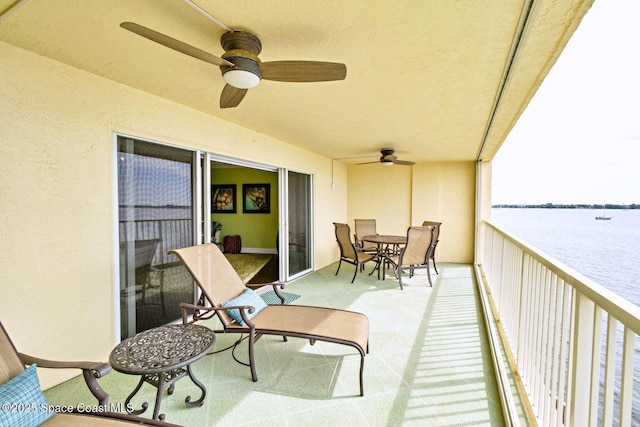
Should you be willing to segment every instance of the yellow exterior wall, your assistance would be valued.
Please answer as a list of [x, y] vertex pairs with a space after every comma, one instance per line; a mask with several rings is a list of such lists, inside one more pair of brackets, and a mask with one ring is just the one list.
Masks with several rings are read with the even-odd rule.
[[[408, 226], [421, 224], [423, 219], [436, 219], [444, 222], [438, 261], [471, 262], [473, 253], [474, 163], [424, 163], [412, 167], [348, 166], [217, 118], [79, 70], [0, 42], [0, 94], [0, 157], [3, 167], [0, 173], [0, 221], [3, 255], [0, 259], [0, 318], [21, 352], [62, 360], [106, 360], [116, 341], [117, 271], [117, 218], [114, 132], [313, 174], [314, 266], [316, 270], [336, 261], [339, 254], [332, 223], [337, 221], [351, 224], [356, 217], [376, 217], [380, 233], [404, 234]], [[78, 374], [74, 372], [47, 371], [42, 378], [44, 388]]]
[[[333, 174], [331, 160], [208, 115], [79, 70], [0, 42], [0, 95], [0, 156], [3, 166], [0, 172], [0, 225], [3, 254], [0, 258], [0, 318], [21, 352], [62, 360], [106, 360], [116, 341], [117, 225], [114, 132], [243, 159], [313, 174], [315, 231], [314, 263], [317, 269], [337, 260], [338, 253], [332, 231], [334, 218], [346, 217], [346, 191], [331, 191], [332, 178], [337, 188], [347, 187], [344, 173]], [[47, 387], [78, 373], [48, 370], [43, 377], [43, 385]]]
[[474, 240], [475, 188], [475, 162], [446, 162], [436, 163], [426, 162], [412, 166], [352, 165], [348, 167], [348, 222], [353, 232], [354, 218], [375, 218], [378, 233], [405, 235], [409, 226], [421, 225], [424, 220], [442, 221], [441, 234], [436, 257], [438, 261], [448, 262], [469, 263], [473, 262]]
[[404, 166], [385, 166], [378, 164], [370, 164], [366, 165], [350, 165], [348, 171], [348, 195], [347, 200], [349, 223], [353, 235], [355, 218], [376, 218], [376, 229], [379, 234], [385, 234], [406, 235], [407, 228], [411, 225], [411, 180], [412, 167]]
[[440, 163], [420, 163], [413, 166], [413, 199], [411, 208], [413, 221], [413, 225], [421, 225], [423, 220], [433, 220], [442, 222], [436, 257], [437, 261], [460, 263], [472, 263], [474, 258], [475, 208], [475, 162], [444, 162]]

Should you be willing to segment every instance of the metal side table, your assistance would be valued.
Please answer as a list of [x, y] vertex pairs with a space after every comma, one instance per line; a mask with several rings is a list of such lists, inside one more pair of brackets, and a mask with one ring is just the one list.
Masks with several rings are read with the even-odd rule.
[[149, 383], [157, 388], [153, 419], [164, 420], [164, 414], [159, 414], [163, 390], [168, 387], [168, 395], [173, 394], [175, 383], [180, 379], [188, 375], [192, 382], [201, 389], [202, 393], [199, 399], [191, 402], [191, 395], [185, 398], [186, 405], [192, 407], [202, 405], [206, 394], [206, 387], [194, 377], [190, 367], [191, 364], [208, 354], [215, 344], [215, 333], [206, 327], [190, 324], [186, 325], [167, 325], [144, 331], [132, 337], [125, 339], [112, 350], [109, 359], [111, 366], [117, 371], [128, 374], [141, 375], [141, 379], [136, 387], [126, 400], [125, 405], [128, 413], [137, 415], [142, 413], [149, 407], [147, 402], [143, 403], [141, 409], [133, 409], [129, 403], [145, 382]]

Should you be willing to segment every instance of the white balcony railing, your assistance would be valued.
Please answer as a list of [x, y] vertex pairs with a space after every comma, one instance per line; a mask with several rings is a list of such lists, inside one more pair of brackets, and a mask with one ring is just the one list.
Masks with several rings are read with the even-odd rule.
[[193, 245], [193, 221], [189, 218], [183, 219], [138, 220], [132, 221], [121, 221], [119, 224], [119, 234], [121, 242], [152, 239], [159, 239], [160, 243], [157, 248], [152, 261], [153, 266], [170, 264], [172, 262], [177, 262], [177, 256], [167, 253], [171, 250]]
[[640, 355], [640, 308], [563, 264], [544, 255], [489, 223], [483, 221], [481, 233], [482, 246], [477, 261], [498, 323], [506, 340], [504, 344], [512, 354], [512, 361], [525, 389], [528, 401], [539, 425], [548, 426], [625, 426], [638, 425], [640, 418]]

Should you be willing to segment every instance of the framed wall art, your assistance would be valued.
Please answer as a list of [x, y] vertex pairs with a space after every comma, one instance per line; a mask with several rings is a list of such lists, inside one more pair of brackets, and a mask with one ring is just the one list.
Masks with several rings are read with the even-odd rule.
[[243, 184], [243, 213], [270, 213], [270, 184]]
[[237, 213], [236, 202], [236, 184], [221, 184], [219, 185], [211, 185], [211, 209], [212, 213]]

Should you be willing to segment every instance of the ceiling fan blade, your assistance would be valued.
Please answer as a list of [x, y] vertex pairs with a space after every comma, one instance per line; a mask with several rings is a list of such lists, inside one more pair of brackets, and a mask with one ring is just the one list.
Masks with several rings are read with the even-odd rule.
[[223, 89], [220, 99], [220, 108], [229, 108], [236, 107], [240, 103], [247, 93], [248, 89], [241, 89], [227, 84]]
[[378, 161], [373, 161], [375, 162], [371, 162], [357, 163], [356, 165], [372, 164], [375, 164], [380, 162]]
[[316, 61], [294, 61], [274, 61], [262, 62], [260, 65], [263, 79], [276, 81], [289, 82], [316, 82], [342, 80], [346, 79], [346, 65], [341, 63], [324, 62]]
[[393, 163], [399, 165], [414, 165], [415, 163], [415, 162], [399, 160], [394, 160]]
[[207, 52], [151, 29], [132, 22], [123, 22], [119, 25], [123, 28], [143, 37], [160, 44], [197, 59], [219, 66], [222, 65], [233, 66], [235, 65], [226, 60], [215, 56]]

